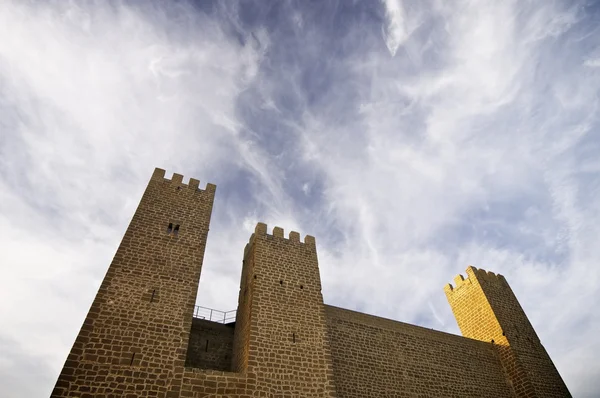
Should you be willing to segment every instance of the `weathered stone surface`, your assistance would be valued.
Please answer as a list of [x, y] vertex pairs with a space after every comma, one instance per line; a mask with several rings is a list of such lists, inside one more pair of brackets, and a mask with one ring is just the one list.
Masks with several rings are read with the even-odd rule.
[[395, 396], [458, 397], [511, 397], [512, 393], [503, 375], [498, 357], [491, 344], [408, 324], [330, 306], [326, 306], [327, 323], [330, 337], [336, 388], [339, 397], [383, 397], [393, 391]]
[[455, 276], [455, 286], [447, 285], [444, 289], [463, 336], [492, 344], [498, 354], [505, 376], [518, 397], [570, 397], [569, 392], [506, 280], [503, 276], [472, 267], [468, 267], [466, 280], [462, 275]]
[[167, 392], [180, 390], [194, 307], [216, 186], [208, 184], [204, 190], [182, 184], [182, 175], [175, 174], [171, 180], [164, 178], [165, 171], [157, 168], [152, 177], [103, 281], [65, 364], [52, 396], [74, 397], [79, 396], [164, 396]]
[[193, 318], [186, 359], [186, 367], [227, 371], [231, 371], [233, 347], [234, 326]]
[[198, 180], [191, 179], [188, 185], [183, 184], [183, 176], [175, 173], [170, 181], [164, 178], [164, 170], [156, 169], [128, 228], [63, 368], [52, 395], [58, 397], [347, 397], [569, 397], [569, 393], [504, 278], [471, 267], [467, 270], [468, 278], [455, 277], [456, 287], [446, 286], [445, 291], [464, 337], [449, 334], [325, 305], [322, 297], [315, 239], [308, 235], [302, 241], [298, 232], [290, 232], [287, 239], [282, 228], [276, 227], [268, 235], [266, 224], [259, 223], [245, 248], [235, 327], [192, 318], [216, 186], [209, 184], [201, 191]]

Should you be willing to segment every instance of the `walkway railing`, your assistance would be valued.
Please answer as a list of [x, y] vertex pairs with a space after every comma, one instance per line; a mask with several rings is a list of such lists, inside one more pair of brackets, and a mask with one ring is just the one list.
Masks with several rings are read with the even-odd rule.
[[228, 323], [235, 322], [236, 316], [236, 310], [226, 311], [222, 311], [205, 307], [199, 306], [195, 306], [195, 309], [193, 315], [194, 318], [204, 319], [209, 321], [221, 323], [225, 324]]

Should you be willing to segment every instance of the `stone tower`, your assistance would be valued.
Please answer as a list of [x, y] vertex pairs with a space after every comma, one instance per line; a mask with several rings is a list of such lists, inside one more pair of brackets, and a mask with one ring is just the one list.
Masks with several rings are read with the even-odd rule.
[[326, 331], [325, 309], [322, 295], [315, 240], [312, 236], [306, 236], [302, 243], [298, 232], [289, 232], [289, 239], [285, 238], [283, 229], [275, 227], [272, 235], [267, 234], [267, 226], [260, 222], [245, 249], [235, 334], [233, 370], [256, 375], [255, 396], [282, 397], [334, 397], [333, 373]]
[[199, 190], [199, 180], [190, 179], [189, 184], [182, 184], [183, 176], [175, 173], [170, 181], [164, 178], [165, 171], [157, 168], [153, 174], [80, 331], [52, 393], [52, 397], [129, 396], [179, 396], [189, 336], [216, 186], [208, 183], [205, 190]]
[[455, 288], [448, 284], [444, 290], [463, 336], [474, 339], [492, 343], [497, 350], [503, 370], [517, 397], [570, 397], [570, 393], [507, 282], [503, 276], [469, 266], [466, 271], [468, 278], [464, 279], [462, 275], [455, 276]]

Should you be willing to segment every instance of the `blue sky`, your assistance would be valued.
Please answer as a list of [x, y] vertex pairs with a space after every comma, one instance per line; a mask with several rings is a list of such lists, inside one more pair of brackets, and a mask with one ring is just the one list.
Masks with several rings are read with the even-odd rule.
[[171, 2], [27, 1], [7, 0], [0, 3], [0, 264], [3, 276], [0, 280], [0, 383], [5, 397], [48, 396], [153, 169], [158, 167], [217, 184], [217, 193], [197, 303], [226, 311], [236, 307], [243, 247], [257, 221], [316, 236], [326, 303], [459, 334], [442, 288], [470, 264], [505, 275], [574, 396], [599, 397], [600, 317], [600, 244], [600, 130], [599, 113], [600, 61], [600, 8], [592, 1], [317, 1]]

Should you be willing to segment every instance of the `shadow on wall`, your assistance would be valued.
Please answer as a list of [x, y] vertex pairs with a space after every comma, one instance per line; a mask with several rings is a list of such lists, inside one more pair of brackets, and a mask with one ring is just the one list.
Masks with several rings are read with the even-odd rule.
[[232, 365], [233, 342], [235, 327], [235, 323], [224, 324], [206, 320], [193, 318], [192, 325], [186, 358], [185, 366], [191, 368], [206, 369], [224, 371], [231, 371]]

